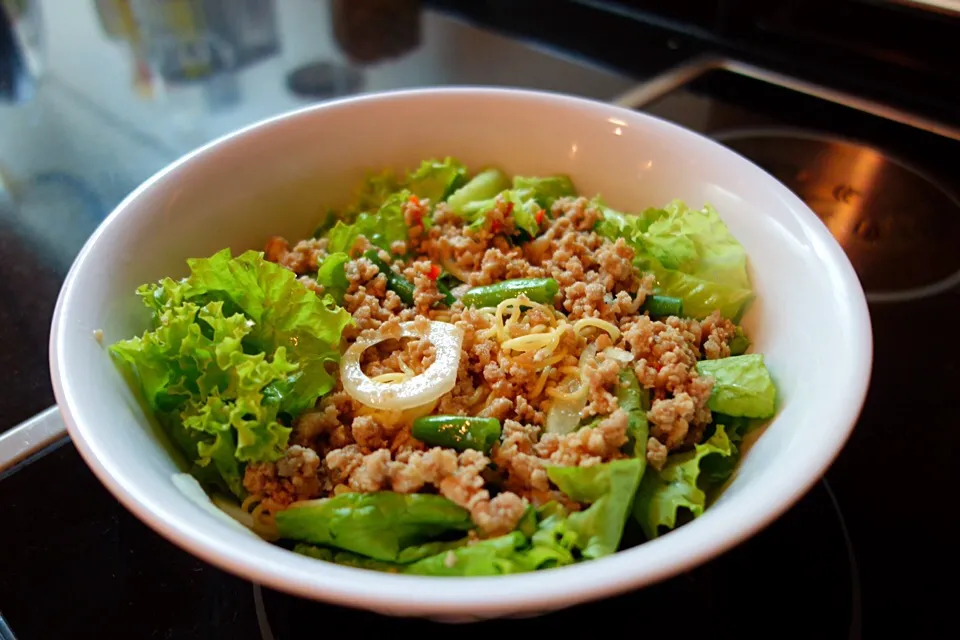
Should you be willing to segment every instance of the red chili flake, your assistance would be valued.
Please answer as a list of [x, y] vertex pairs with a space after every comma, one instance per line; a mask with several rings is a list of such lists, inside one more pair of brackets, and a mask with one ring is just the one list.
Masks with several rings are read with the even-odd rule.
[[413, 226], [422, 225], [423, 213], [422, 209], [416, 209], [411, 212], [411, 216], [413, 221]]
[[494, 220], [491, 225], [491, 232], [496, 234], [503, 230], [504, 224], [498, 220]]
[[437, 280], [441, 273], [441, 268], [435, 264], [431, 264], [430, 270], [427, 274], [427, 277], [432, 280]]
[[418, 205], [420, 204], [419, 198], [414, 194], [411, 194], [408, 199], [408, 200], [411, 204]]
[[514, 204], [512, 201], [508, 201], [505, 208], [503, 215], [505, 217], [511, 214], [513, 210], [514, 206]]
[[544, 211], [543, 209], [539, 209], [535, 215], [535, 218], [538, 225], [542, 224], [544, 219]]

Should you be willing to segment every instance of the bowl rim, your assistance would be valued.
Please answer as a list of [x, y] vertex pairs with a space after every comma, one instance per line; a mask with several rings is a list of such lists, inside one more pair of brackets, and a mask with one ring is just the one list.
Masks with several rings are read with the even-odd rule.
[[[305, 598], [402, 615], [484, 616], [558, 609], [660, 582], [708, 561], [756, 534], [794, 505], [819, 480], [843, 449], [860, 415], [869, 386], [873, 356], [872, 330], [865, 294], [847, 256], [822, 222], [798, 197], [763, 169], [712, 139], [655, 116], [600, 101], [549, 91], [483, 86], [459, 86], [395, 90], [353, 96], [300, 108], [257, 121], [206, 143], [153, 174], [119, 203], [88, 239], [74, 261], [62, 285], [53, 314], [49, 358], [54, 393], [71, 438], [89, 468], [121, 504], [163, 537], [212, 565], [256, 583]], [[761, 488], [746, 485], [742, 491], [736, 520], [708, 509], [696, 521], [640, 546], [599, 559], [542, 572], [493, 577], [451, 578], [388, 574], [330, 564], [320, 571], [304, 556], [304, 569], [291, 574], [283, 555], [292, 553], [275, 546], [254, 557], [241, 554], [231, 545], [223, 545], [200, 524], [176, 515], [118, 470], [103, 452], [92, 429], [74, 416], [74, 392], [61, 366], [67, 346], [64, 337], [68, 305], [85, 264], [95, 261], [101, 236], [130, 210], [133, 202], [169, 174], [206, 155], [212, 149], [283, 122], [368, 102], [415, 100], [457, 95], [499, 100], [534, 101], [550, 107], [583, 108], [588, 114], [602, 108], [606, 115], [665, 129], [673, 136], [719, 147], [745, 164], [743, 169], [766, 181], [798, 219], [806, 235], [822, 249], [820, 256], [847, 305], [845, 316], [854, 336], [847, 361], [853, 375], [845, 400], [832, 413], [832, 437], [821, 439], [805, 450], [805, 455]], [[709, 537], [699, 534], [716, 521], [717, 526]]]

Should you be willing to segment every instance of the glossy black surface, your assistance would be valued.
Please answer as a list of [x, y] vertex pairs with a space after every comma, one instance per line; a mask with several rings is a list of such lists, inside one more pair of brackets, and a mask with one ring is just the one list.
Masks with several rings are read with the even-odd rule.
[[755, 162], [797, 193], [831, 230], [857, 270], [869, 300], [903, 300], [923, 294], [921, 289], [957, 284], [960, 261], [960, 178], [946, 159], [960, 155], [959, 141], [726, 70], [711, 70], [681, 88], [644, 105], [641, 109], [710, 135]]
[[[939, 485], [953, 487], [956, 451], [960, 450], [960, 414], [957, 409], [955, 389], [960, 375], [960, 353], [945, 344], [942, 334], [931, 327], [960, 313], [960, 286], [936, 294], [901, 301], [870, 303], [874, 343], [873, 371], [867, 400], [853, 435], [827, 475], [847, 521], [861, 573], [865, 632], [886, 629], [910, 630], [907, 637], [920, 637], [921, 630], [935, 631], [947, 625], [948, 595], [930, 585], [928, 577], [950, 552], [958, 530], [953, 513], [943, 509]], [[960, 152], [959, 143], [724, 71], [712, 72], [644, 106], [644, 110], [721, 139], [760, 127], [781, 128], [839, 136], [876, 147], [910, 164], [956, 199], [960, 181], [947, 160]], [[944, 207], [942, 224], [929, 232], [909, 259], [921, 265], [956, 258], [958, 208]], [[917, 523], [922, 541], [901, 553], [909, 523]], [[862, 188], [857, 175], [840, 171], [833, 177], [837, 184]], [[775, 174], [783, 168], [758, 163]], [[908, 209], [897, 213], [911, 220], [914, 212]], [[805, 170], [799, 156], [796, 170]], [[870, 210], [859, 212], [869, 219]], [[878, 244], [889, 240], [880, 235]], [[920, 617], [910, 611], [924, 611]]]
[[932, 11], [908, 0], [813, 0], [772, 2], [768, 0], [571, 0], [565, 3], [548, 0], [433, 0], [435, 4], [516, 34], [561, 43], [570, 49], [628, 71], [661, 65], [664, 57], [656, 51], [639, 54], [636, 43], [667, 42], [671, 51], [720, 53], [867, 96], [955, 122], [960, 119], [956, 104], [960, 103], [960, 58], [953, 53], [952, 44], [960, 27], [960, 13], [954, 3], [952, 12]]

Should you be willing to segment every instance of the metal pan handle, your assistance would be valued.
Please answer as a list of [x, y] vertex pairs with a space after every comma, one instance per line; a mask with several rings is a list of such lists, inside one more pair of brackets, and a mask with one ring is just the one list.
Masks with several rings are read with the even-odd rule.
[[68, 436], [65, 424], [57, 406], [52, 406], [22, 423], [0, 435], [0, 477], [6, 475], [16, 466], [35, 455], [39, 454], [52, 445], [66, 440]]

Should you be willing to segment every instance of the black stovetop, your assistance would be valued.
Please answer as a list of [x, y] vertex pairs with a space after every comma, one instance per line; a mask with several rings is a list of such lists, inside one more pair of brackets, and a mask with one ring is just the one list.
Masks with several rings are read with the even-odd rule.
[[[881, 118], [764, 81], [721, 69], [705, 71], [681, 87], [663, 92], [637, 108], [707, 134], [733, 147], [787, 184], [832, 227], [834, 216], [853, 215], [845, 227], [856, 230], [841, 241], [854, 263], [869, 300], [874, 340], [874, 365], [867, 401], [851, 438], [825, 478], [834, 496], [822, 485], [804, 499], [819, 516], [797, 522], [797, 537], [780, 534], [778, 563], [795, 556], [825, 572], [821, 579], [806, 581], [801, 589], [810, 598], [823, 589], [837, 595], [837, 585], [849, 585], [851, 565], [822, 554], [810, 539], [833, 529], [837, 512], [848, 528], [851, 558], [855, 558], [854, 592], [833, 603], [835, 611], [852, 603], [847, 620], [863, 616], [864, 636], [871, 637], [881, 629], [908, 631], [906, 637], [939, 636], [947, 623], [948, 593], [933, 587], [929, 577], [949, 558], [958, 533], [952, 510], [944, 507], [943, 496], [952, 494], [956, 452], [960, 450], [960, 413], [953, 393], [960, 375], [960, 354], [951, 345], [953, 332], [933, 328], [960, 313], [960, 199], [960, 176], [950, 168], [960, 151], [960, 141]], [[790, 637], [826, 637], [831, 623], [817, 603], [801, 598], [790, 620]], [[756, 583], [754, 588], [788, 595], [806, 576], [785, 571], [773, 581]], [[863, 153], [851, 164], [831, 163], [836, 144], [856, 145]], [[892, 183], [908, 172], [925, 194], [905, 199]], [[797, 140], [828, 141], [813, 154], [795, 156]], [[792, 625], [823, 617], [817, 634], [794, 630]], [[762, 553], [749, 554], [748, 568], [766, 561]], [[897, 279], [897, 270], [911, 269], [910, 280]], [[884, 280], [903, 284], [883, 291]], [[925, 202], [937, 202], [936, 210], [923, 210]], [[886, 206], [896, 199], [899, 209]]]
[[[0, 544], [5, 549], [0, 594], [0, 612], [18, 638], [71, 638], [91, 634], [128, 638], [292, 638], [305, 633], [362, 632], [362, 637], [407, 631], [418, 633], [485, 635], [507, 632], [569, 632], [574, 624], [621, 620], [636, 636], [852, 638], [871, 637], [880, 629], [909, 631], [908, 638], [945, 628], [950, 612], [947, 589], [934, 589], [926, 574], [950, 558], [956, 535], [949, 496], [960, 416], [951, 393], [959, 374], [950, 321], [960, 315], [960, 288], [953, 286], [929, 294], [912, 290], [870, 302], [875, 348], [873, 377], [866, 404], [852, 438], [826, 476], [794, 508], [761, 533], [721, 557], [686, 574], [647, 589], [541, 617], [452, 627], [419, 620], [398, 619], [301, 600], [257, 586], [208, 566], [156, 535], [119, 505], [88, 470], [71, 444], [64, 444], [0, 480], [0, 504], [6, 505], [6, 525], [0, 529]], [[707, 71], [631, 106], [724, 140], [750, 157], [751, 146], [738, 146], [751, 135], [795, 137], [797, 130], [836, 142], [838, 137], [868, 144], [894, 164], [916, 171], [949, 201], [960, 189], [960, 180], [947, 168], [960, 150], [959, 142], [726, 71]], [[905, 212], [886, 211], [869, 235], [870, 250], [882, 257], [887, 242], [915, 247], [914, 261], [950, 264], [960, 212], [949, 204], [929, 213], [928, 227], [901, 226], [898, 212], [912, 220], [908, 198]], [[765, 168], [802, 191], [804, 166], [788, 157], [786, 164], [768, 163]], [[858, 185], [856, 177], [837, 175], [836, 199], [881, 185]], [[56, 288], [57, 274], [33, 273], [45, 292]], [[34, 324], [15, 314], [13, 326], [34, 332]], [[45, 313], [53, 298], [40, 294], [35, 304]], [[39, 380], [43, 365], [27, 367], [28, 379]], [[869, 292], [876, 280], [873, 272], [863, 276]], [[0, 233], [0, 253], [8, 255]]]

